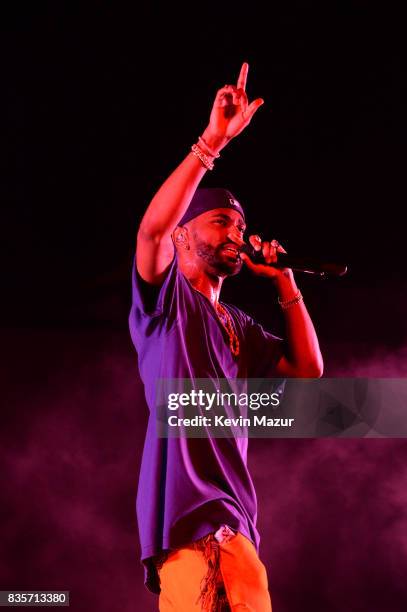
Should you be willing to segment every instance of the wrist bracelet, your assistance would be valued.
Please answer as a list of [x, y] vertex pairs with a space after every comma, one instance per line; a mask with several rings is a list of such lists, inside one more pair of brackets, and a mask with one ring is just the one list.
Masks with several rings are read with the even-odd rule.
[[[214, 153], [207, 144], [205, 140], [200, 136], [199, 135], [198, 140], [199, 144], [202, 150], [208, 155], [214, 158], [219, 158], [220, 156], [220, 154], [218, 153]], [[206, 152], [205, 150], [206, 148]]]
[[214, 166], [213, 162], [210, 160], [208, 156], [204, 154], [202, 150], [195, 144], [193, 144], [191, 148], [192, 153], [198, 158], [207, 169], [212, 170], [213, 170]]
[[282, 309], [285, 310], [303, 301], [303, 297], [299, 289], [295, 297], [289, 300], [281, 301], [279, 296], [278, 298], [278, 302]]

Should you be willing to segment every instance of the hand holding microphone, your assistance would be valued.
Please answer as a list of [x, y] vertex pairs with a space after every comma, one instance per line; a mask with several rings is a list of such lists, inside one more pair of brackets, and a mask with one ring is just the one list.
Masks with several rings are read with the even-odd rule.
[[275, 240], [268, 242], [262, 242], [258, 235], [252, 235], [249, 239], [250, 245], [246, 244], [240, 247], [240, 252], [241, 258], [249, 268], [256, 274], [273, 278], [283, 275], [286, 276], [293, 270], [318, 275], [322, 277], [328, 276], [343, 276], [347, 271], [347, 266], [344, 264], [328, 262], [324, 262], [312, 258], [287, 254], [283, 247]]
[[249, 237], [249, 244], [244, 244], [240, 249], [240, 256], [242, 260], [252, 272], [258, 275], [275, 279], [280, 276], [288, 277], [293, 276], [292, 269], [285, 267], [275, 267], [280, 254], [286, 254], [285, 250], [277, 240], [267, 241], [262, 241], [259, 235], [253, 235]]

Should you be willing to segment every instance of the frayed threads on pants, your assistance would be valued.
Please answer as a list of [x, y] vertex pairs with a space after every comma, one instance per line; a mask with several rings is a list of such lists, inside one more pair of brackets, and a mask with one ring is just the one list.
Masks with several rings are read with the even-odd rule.
[[202, 610], [209, 612], [230, 612], [230, 608], [227, 597], [220, 568], [220, 551], [219, 544], [213, 533], [199, 540], [193, 544], [195, 550], [201, 551], [207, 564], [208, 568], [207, 574], [203, 578], [201, 582], [201, 591], [197, 603], [201, 602]]
[[[225, 525], [222, 525], [218, 531], [214, 534], [212, 533], [190, 544], [188, 548], [201, 552], [207, 567], [207, 571], [201, 581], [199, 598], [198, 596], [196, 603], [201, 605], [201, 609], [205, 612], [231, 612], [225, 589], [220, 567], [220, 549], [219, 542], [227, 542], [236, 534]], [[155, 564], [158, 572], [162, 568], [171, 551], [163, 551], [155, 560]]]

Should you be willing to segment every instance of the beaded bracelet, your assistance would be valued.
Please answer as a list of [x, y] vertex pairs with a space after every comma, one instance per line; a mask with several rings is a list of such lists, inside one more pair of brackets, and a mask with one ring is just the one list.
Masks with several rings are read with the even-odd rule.
[[278, 298], [278, 302], [282, 309], [285, 310], [303, 301], [303, 297], [299, 289], [295, 297], [289, 300], [284, 301], [279, 299], [281, 298], [279, 296]]
[[191, 148], [192, 153], [198, 158], [207, 169], [212, 170], [213, 170], [214, 166], [213, 162], [209, 159], [209, 157], [205, 155], [201, 149], [195, 144], [193, 144]]

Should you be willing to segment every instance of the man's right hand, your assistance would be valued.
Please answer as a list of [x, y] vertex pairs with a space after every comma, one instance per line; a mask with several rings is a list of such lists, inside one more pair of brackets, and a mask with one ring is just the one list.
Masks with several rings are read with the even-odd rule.
[[249, 104], [245, 90], [246, 86], [248, 70], [249, 67], [247, 63], [243, 63], [236, 86], [232, 85], [226, 85], [218, 91], [213, 105], [208, 126], [202, 136], [207, 145], [215, 152], [220, 151], [227, 143], [230, 140], [239, 134], [250, 122], [257, 109], [265, 102], [262, 98], [258, 98]]

